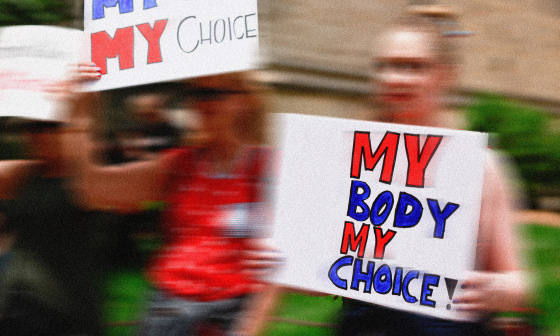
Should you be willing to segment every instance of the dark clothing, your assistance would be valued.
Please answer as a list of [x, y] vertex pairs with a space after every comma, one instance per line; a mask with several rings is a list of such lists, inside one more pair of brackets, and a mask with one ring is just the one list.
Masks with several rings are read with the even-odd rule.
[[349, 299], [344, 299], [342, 308], [339, 335], [342, 336], [484, 336], [495, 335], [485, 328], [485, 323], [479, 322], [478, 323], [451, 321], [403, 311], [396, 310], [376, 305]]
[[11, 250], [0, 255], [0, 335], [37, 336], [46, 335], [44, 336], [63, 335], [70, 320], [70, 310], [67, 305], [68, 301], [62, 290], [61, 285], [53, 275], [52, 270], [48, 269], [29, 253], [19, 250]]
[[35, 176], [28, 181], [17, 199], [9, 202], [9, 206], [4, 209], [8, 227], [15, 229], [17, 236], [17, 248], [33, 253], [47, 268], [52, 269], [65, 291], [64, 295], [68, 298], [68, 306], [73, 320], [68, 325], [68, 332], [89, 335], [97, 335], [101, 333], [100, 320], [100, 309], [98, 291], [100, 271], [98, 266], [100, 262], [99, 254], [101, 245], [95, 234], [95, 226], [91, 221], [91, 216], [80, 209], [73, 203], [66, 189], [64, 178], [50, 178]]

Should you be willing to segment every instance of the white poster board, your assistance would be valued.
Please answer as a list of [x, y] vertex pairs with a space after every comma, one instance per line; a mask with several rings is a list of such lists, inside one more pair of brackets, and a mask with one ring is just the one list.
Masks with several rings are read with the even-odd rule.
[[10, 26], [0, 28], [0, 106], [1, 104], [0, 116], [20, 117], [41, 120], [53, 120], [57, 121], [63, 119], [59, 104], [51, 91], [57, 82], [67, 79], [69, 65], [78, 62], [79, 50], [82, 34], [80, 30], [51, 26]]
[[85, 59], [89, 59], [102, 69], [102, 78], [89, 86], [88, 90], [102, 90], [235, 71], [245, 70], [255, 68], [258, 62], [258, 20], [256, 0], [177, 0], [173, 1], [151, 0], [84, 0], [84, 29], [86, 34]]
[[299, 115], [279, 114], [275, 124], [280, 130], [280, 170], [276, 186], [274, 238], [286, 258], [286, 263], [279, 271], [276, 281], [290, 287], [333, 294], [404, 310], [450, 319], [464, 319], [453, 307], [452, 298], [460, 294], [460, 284], [468, 270], [473, 270], [480, 207], [487, 138], [483, 133]]

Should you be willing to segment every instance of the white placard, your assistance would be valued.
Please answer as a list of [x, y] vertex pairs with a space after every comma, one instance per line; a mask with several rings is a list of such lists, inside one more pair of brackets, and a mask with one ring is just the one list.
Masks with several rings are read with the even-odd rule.
[[281, 152], [280, 171], [276, 186], [274, 238], [286, 257], [286, 264], [279, 270], [277, 282], [291, 287], [334, 294], [404, 310], [450, 319], [467, 318], [454, 310], [452, 299], [460, 293], [460, 284], [468, 271], [473, 269], [474, 263], [487, 139], [487, 135], [482, 133], [300, 115], [279, 114], [275, 124], [280, 128], [279, 145]]
[[103, 77], [88, 87], [89, 90], [102, 90], [235, 71], [245, 70], [255, 68], [258, 62], [258, 17], [256, 0], [176, 0], [172, 1], [152, 0], [85, 0], [84, 5], [84, 25], [87, 41], [85, 48], [87, 57], [102, 69]]
[[60, 106], [53, 94], [49, 92], [57, 82], [67, 79], [68, 67], [70, 63], [77, 63], [82, 34], [80, 30], [51, 26], [11, 26], [0, 28], [0, 103], [2, 107], [0, 111], [0, 116], [7, 116], [28, 118], [40, 120], [52, 120], [59, 121], [65, 117], [61, 115]]

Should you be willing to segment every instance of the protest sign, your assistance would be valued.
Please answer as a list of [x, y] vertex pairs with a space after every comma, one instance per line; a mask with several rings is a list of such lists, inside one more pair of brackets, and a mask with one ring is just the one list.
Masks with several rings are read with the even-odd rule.
[[148, 0], [85, 0], [84, 5], [84, 28], [88, 41], [85, 48], [87, 57], [102, 69], [102, 79], [88, 86], [88, 90], [102, 90], [235, 71], [246, 70], [256, 67], [258, 54], [258, 24], [256, 0], [184, 0], [170, 1]]
[[399, 309], [452, 319], [465, 318], [454, 309], [452, 300], [460, 291], [460, 283], [474, 264], [487, 138], [487, 134], [454, 130], [299, 115], [279, 114], [275, 124], [281, 129], [278, 143], [281, 153], [275, 197], [274, 239], [286, 257], [286, 264], [279, 270], [276, 281], [286, 286], [343, 296]]
[[69, 64], [77, 63], [82, 34], [80, 30], [51, 26], [11, 26], [0, 28], [0, 103], [2, 107], [0, 116], [19, 117], [42, 120], [60, 120], [64, 118], [59, 105], [51, 91], [56, 83], [66, 79]]

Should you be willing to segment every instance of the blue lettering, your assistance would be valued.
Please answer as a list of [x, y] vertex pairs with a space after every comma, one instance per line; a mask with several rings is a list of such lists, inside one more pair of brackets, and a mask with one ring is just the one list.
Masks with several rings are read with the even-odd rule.
[[133, 0], [93, 0], [92, 7], [92, 12], [93, 20], [100, 19], [105, 17], [104, 12], [104, 7], [115, 7], [118, 3], [119, 7], [119, 11], [121, 14], [128, 13], [133, 11]]
[[443, 239], [444, 236], [446, 220], [459, 208], [459, 205], [454, 203], [447, 203], [443, 211], [440, 211], [438, 200], [428, 199], [428, 203], [431, 214], [435, 221], [434, 238], [439, 238]]
[[143, 5], [144, 10], [152, 8], [157, 7], [157, 5], [156, 0], [144, 0], [144, 7]]
[[403, 296], [406, 302], [413, 303], [417, 302], [418, 301], [416, 297], [412, 296], [409, 292], [409, 283], [414, 279], [418, 278], [419, 276], [419, 272], [417, 271], [409, 271], [405, 276], [405, 278], [403, 282]]
[[346, 257], [339, 258], [331, 267], [329, 271], [329, 278], [334, 285], [339, 288], [347, 290], [347, 280], [343, 279], [341, 279], [338, 275], [338, 270], [343, 267], [346, 266], [352, 265], [354, 257], [350, 256], [344, 256]]
[[365, 283], [364, 293], [371, 293], [372, 283], [371, 278], [372, 280], [374, 265], [376, 263], [369, 261], [367, 265], [367, 269], [366, 273], [362, 272], [362, 266], [363, 260], [359, 259], [356, 259], [354, 265], [354, 269], [352, 281], [351, 289], [358, 290], [360, 281]]
[[393, 290], [392, 293], [394, 295], [401, 295], [402, 274], [403, 269], [400, 267], [396, 267], [395, 271], [394, 284]]
[[[352, 180], [349, 204], [347, 215], [352, 218], [358, 221], [366, 221], [369, 216], [369, 209], [368, 205], [363, 201], [368, 198], [370, 194], [370, 189], [368, 185], [364, 182], [357, 180]], [[359, 213], [357, 210], [358, 208], [362, 210]], [[360, 189], [364, 192], [358, 193]]]
[[332, 283], [337, 287], [344, 290], [348, 290], [348, 280], [340, 277], [338, 273], [343, 267], [353, 265], [351, 285], [349, 289], [359, 291], [360, 282], [364, 284], [364, 293], [371, 293], [372, 289], [379, 294], [386, 294], [390, 292], [393, 295], [402, 296], [404, 301], [413, 304], [418, 302], [421, 305], [435, 308], [436, 302], [431, 299], [433, 292], [433, 287], [438, 287], [440, 277], [439, 275], [424, 273], [421, 287], [420, 302], [415, 295], [410, 294], [410, 284], [414, 279], [418, 279], [420, 275], [420, 271], [416, 270], [412, 270], [405, 272], [402, 267], [395, 267], [393, 279], [391, 267], [386, 264], [381, 265], [379, 268], [375, 269], [375, 262], [371, 261], [367, 261], [366, 269], [364, 270], [364, 260], [356, 258], [352, 256], [343, 256], [334, 262], [329, 271], [328, 276]]
[[392, 193], [388, 191], [386, 191], [378, 195], [372, 206], [371, 213], [371, 221], [373, 225], [380, 225], [384, 223], [388, 217], [393, 206], [394, 200]]
[[[411, 227], [415, 226], [419, 222], [423, 212], [423, 208], [420, 202], [417, 198], [410, 194], [401, 191], [395, 214], [395, 218], [394, 227]], [[409, 206], [413, 208], [408, 212]]]
[[429, 274], [424, 274], [422, 286], [421, 299], [420, 304], [426, 306], [434, 307], [434, 309], [436, 305], [435, 301], [429, 299], [427, 298], [431, 296], [433, 291], [431, 287], [433, 286], [437, 287], [439, 283], [439, 278], [441, 278], [437, 275]]
[[379, 269], [375, 272], [374, 281], [374, 287], [376, 292], [380, 294], [385, 294], [389, 292], [391, 288], [392, 284], [391, 273], [390, 267], [385, 264], [378, 268]]

